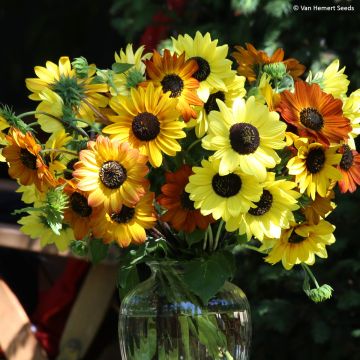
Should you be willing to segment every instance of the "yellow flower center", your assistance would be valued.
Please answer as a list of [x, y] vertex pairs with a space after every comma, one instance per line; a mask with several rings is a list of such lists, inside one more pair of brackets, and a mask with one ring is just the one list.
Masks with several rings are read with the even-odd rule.
[[115, 212], [110, 215], [110, 218], [114, 221], [120, 224], [125, 224], [132, 220], [135, 214], [135, 209], [133, 208], [127, 207], [124, 204], [119, 212]]
[[273, 201], [273, 197], [271, 193], [267, 190], [263, 190], [263, 192], [261, 196], [260, 200], [261, 201], [253, 203], [258, 207], [254, 208], [250, 208], [248, 212], [250, 214], [255, 216], [259, 216], [263, 215], [268, 212], [271, 208]]
[[92, 209], [88, 204], [86, 197], [77, 192], [74, 192], [70, 197], [69, 201], [70, 203], [71, 209], [81, 217], [87, 217], [91, 215], [92, 211]]
[[314, 174], [320, 172], [323, 167], [325, 163], [325, 154], [323, 149], [321, 148], [315, 148], [311, 150], [310, 151], [306, 159], [306, 166], [308, 171], [312, 174]]
[[238, 123], [231, 126], [229, 138], [230, 138], [230, 142], [232, 149], [242, 155], [254, 153], [260, 144], [260, 137], [257, 128], [252, 125], [248, 123]]
[[240, 178], [237, 174], [233, 173], [224, 176], [222, 176], [218, 174], [214, 175], [212, 179], [212, 185], [214, 192], [218, 195], [222, 197], [230, 197], [235, 195], [238, 194], [241, 188], [242, 184], [242, 182]]
[[120, 187], [125, 181], [127, 178], [127, 174], [126, 170], [122, 165], [115, 161], [108, 161], [103, 164], [100, 169], [99, 174], [100, 179], [105, 186], [111, 189], [115, 189]]
[[36, 164], [37, 156], [36, 156], [31, 153], [26, 149], [25, 148], [21, 148], [20, 153], [20, 159], [24, 166], [32, 170], [36, 170]]
[[304, 108], [300, 113], [300, 122], [306, 127], [312, 130], [319, 131], [323, 127], [324, 121], [322, 116], [316, 109], [312, 108]]
[[198, 68], [192, 76], [200, 82], [206, 80], [207, 78], [210, 74], [210, 66], [207, 60], [206, 60], [201, 57], [192, 57], [188, 60], [195, 60], [198, 66]]
[[184, 87], [184, 85], [183, 81], [178, 75], [174, 74], [169, 74], [164, 77], [161, 82], [162, 88], [164, 93], [165, 93], [169, 91], [171, 92], [170, 98], [175, 98], [180, 96]]
[[139, 140], [144, 141], [149, 141], [155, 139], [160, 132], [160, 123], [155, 115], [147, 112], [143, 112], [134, 117], [132, 124], [132, 130], [134, 134]]

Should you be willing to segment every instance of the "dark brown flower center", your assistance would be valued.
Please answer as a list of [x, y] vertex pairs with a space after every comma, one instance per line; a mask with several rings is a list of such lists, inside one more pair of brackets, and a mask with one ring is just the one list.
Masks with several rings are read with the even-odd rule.
[[152, 114], [147, 112], [143, 112], [134, 117], [132, 124], [132, 130], [135, 136], [139, 139], [143, 141], [150, 141], [156, 138], [160, 131], [160, 123], [157, 117]]
[[257, 128], [250, 124], [246, 123], [238, 123], [231, 126], [230, 131], [230, 143], [234, 151], [235, 151], [242, 155], [250, 154], [256, 151], [260, 144], [260, 137]]
[[122, 165], [115, 161], [108, 161], [103, 164], [99, 172], [100, 179], [105, 186], [111, 189], [115, 189], [120, 187], [125, 181], [127, 178], [127, 174], [126, 170]]
[[206, 80], [210, 73], [210, 66], [208, 62], [209, 61], [207, 61], [201, 57], [192, 57], [188, 60], [194, 60], [197, 62], [198, 66], [198, 68], [192, 76], [200, 82]]
[[224, 92], [220, 91], [217, 92], [212, 94], [211, 93], [207, 101], [204, 106], [204, 107], [206, 114], [208, 114], [212, 111], [219, 111], [219, 108], [217, 104], [216, 99], [221, 99], [219, 100], [225, 101], [225, 96]]
[[259, 202], [253, 203], [258, 207], [256, 208], [250, 208], [248, 212], [250, 214], [255, 216], [259, 216], [263, 215], [268, 212], [271, 208], [273, 201], [273, 197], [271, 193], [267, 190], [265, 190], [264, 189]]
[[218, 174], [214, 175], [212, 179], [212, 186], [216, 194], [222, 197], [230, 197], [235, 195], [238, 194], [241, 188], [242, 184], [241, 178], [236, 174], [232, 173], [229, 174], [224, 176], [222, 176]]
[[300, 121], [304, 126], [313, 130], [318, 131], [323, 127], [324, 121], [322, 116], [316, 109], [312, 108], [304, 108], [300, 113]]
[[183, 81], [178, 75], [174, 74], [170, 74], [166, 76], [162, 79], [161, 83], [163, 90], [164, 94], [165, 93], [169, 91], [171, 92], [170, 98], [175, 98], [180, 96], [184, 87], [184, 83]]
[[346, 171], [350, 169], [353, 164], [353, 156], [352, 151], [348, 145], [343, 145], [343, 152], [344, 150], [340, 163], [341, 170], [342, 169]]
[[21, 148], [20, 153], [20, 159], [23, 164], [23, 165], [32, 170], [36, 170], [36, 164], [37, 156], [36, 156], [28, 151], [27, 149], [23, 148]]
[[194, 202], [191, 200], [189, 196], [190, 194], [185, 191], [183, 191], [183, 193], [181, 195], [180, 201], [183, 208], [187, 210], [195, 210], [194, 206]]
[[310, 151], [306, 159], [306, 166], [308, 171], [312, 174], [318, 173], [323, 168], [325, 161], [325, 154], [323, 149], [321, 148], [315, 148]]
[[73, 192], [75, 193], [72, 193], [69, 200], [72, 210], [82, 217], [87, 217], [91, 215], [92, 211], [92, 209], [88, 204], [86, 197], [77, 192]]
[[123, 205], [120, 211], [119, 212], [115, 212], [110, 215], [111, 219], [116, 222], [120, 224], [125, 224], [132, 220], [135, 214], [135, 208], [131, 208], [124, 205]]
[[300, 243], [306, 240], [307, 239], [303, 237], [294, 232], [293, 232], [289, 238], [288, 241], [289, 243], [293, 243], [295, 244]]
[[78, 158], [74, 158], [69, 161], [66, 166], [66, 170], [64, 171], [64, 175], [65, 179], [70, 180], [71, 180], [73, 176], [72, 175], [73, 170], [74, 172], [74, 167], [75, 163], [79, 161], [79, 159]]

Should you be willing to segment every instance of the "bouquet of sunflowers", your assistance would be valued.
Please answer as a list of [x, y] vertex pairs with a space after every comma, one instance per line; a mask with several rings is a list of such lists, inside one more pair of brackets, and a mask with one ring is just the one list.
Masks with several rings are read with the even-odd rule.
[[[336, 186], [341, 193], [354, 192], [360, 181], [360, 157], [355, 148], [354, 138], [360, 133], [360, 89], [347, 95], [349, 82], [336, 59], [323, 72], [304, 76], [306, 68], [294, 58], [284, 59], [284, 50], [278, 49], [271, 56], [248, 43], [245, 47], [237, 46], [230, 53], [228, 45], [219, 45], [210, 35], [197, 32], [194, 37], [180, 35], [165, 43], [166, 47], [146, 54], [142, 46], [135, 51], [131, 44], [116, 54], [111, 69], [99, 69], [82, 57], [72, 60], [62, 56], [56, 64], [48, 60], [45, 67], [35, 66], [36, 78], [25, 79], [31, 98], [38, 104], [34, 111], [16, 115], [8, 106], [2, 106], [0, 113], [2, 160], [8, 163], [10, 176], [18, 181], [25, 208], [17, 212], [25, 214], [19, 221], [22, 231], [33, 238], [40, 238], [42, 246], [53, 243], [61, 250], [69, 248], [77, 254], [99, 260], [115, 247], [121, 269], [119, 284], [127, 288], [129, 274], [136, 272], [136, 265], [149, 259], [191, 262], [191, 277], [184, 276], [185, 285], [197, 297], [206, 303], [235, 271], [236, 252], [246, 248], [259, 252], [269, 264], [281, 263], [287, 271], [300, 264], [304, 271], [304, 290], [311, 299], [318, 302], [331, 297], [330, 285], [319, 285], [309, 267], [314, 264], [316, 257], [327, 258], [326, 246], [333, 244], [335, 226], [325, 219], [335, 209], [334, 196]], [[194, 278], [203, 279], [202, 287], [196, 286]]]

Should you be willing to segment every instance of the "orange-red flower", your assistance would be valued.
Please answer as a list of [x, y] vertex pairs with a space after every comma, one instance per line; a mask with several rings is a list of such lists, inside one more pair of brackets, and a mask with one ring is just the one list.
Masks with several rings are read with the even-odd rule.
[[[192, 60], [185, 61], [185, 53], [179, 56], [175, 52], [172, 56], [168, 49], [164, 49], [164, 55], [162, 56], [155, 50], [151, 60], [145, 60], [146, 70], [148, 76], [156, 86], [161, 86], [164, 93], [170, 92], [170, 97], [178, 99], [177, 108], [186, 123], [192, 118], [197, 118], [197, 112], [190, 106], [193, 105], [202, 106], [203, 104], [196, 92], [199, 87], [199, 81], [191, 76], [197, 71], [198, 67], [196, 61]], [[146, 82], [142, 84], [145, 86]]]
[[56, 182], [45, 163], [44, 159], [40, 156], [41, 147], [30, 132], [24, 134], [19, 130], [15, 128], [11, 128], [6, 138], [9, 144], [9, 145], [4, 148], [2, 153], [9, 164], [9, 174], [12, 178], [16, 179], [23, 185], [29, 185], [34, 184], [42, 192], [46, 186], [55, 186]]
[[334, 99], [332, 95], [324, 93], [317, 84], [308, 84], [302, 81], [295, 82], [295, 92], [293, 93], [287, 90], [281, 93], [281, 100], [277, 110], [281, 113], [282, 118], [288, 123], [296, 127], [300, 136], [310, 138], [327, 146], [331, 143], [337, 143], [348, 138], [348, 134], [352, 129], [349, 120], [343, 116], [342, 107], [342, 101], [338, 99]]
[[353, 193], [356, 189], [358, 184], [360, 186], [360, 154], [355, 150], [350, 149], [349, 145], [344, 145], [338, 150], [342, 155], [341, 161], [338, 167], [342, 175], [342, 179], [338, 183], [341, 194], [347, 192]]
[[189, 181], [189, 176], [193, 174], [191, 167], [188, 165], [183, 165], [180, 169], [173, 173], [169, 172], [165, 173], [166, 179], [166, 184], [161, 187], [162, 194], [157, 199], [158, 203], [168, 210], [160, 219], [172, 225], [175, 230], [180, 231], [182, 230], [188, 233], [192, 232], [197, 228], [204, 230], [208, 227], [209, 223], [215, 222], [211, 215], [203, 216], [200, 212], [194, 208], [194, 202], [189, 197], [189, 193], [185, 192], [185, 187]]
[[301, 64], [297, 59], [291, 58], [284, 60], [284, 50], [280, 48], [275, 51], [271, 57], [266, 52], [261, 50], [257, 50], [252, 44], [246, 43], [246, 49], [240, 46], [235, 46], [236, 52], [233, 52], [232, 55], [235, 59], [239, 65], [237, 70], [239, 74], [245, 76], [249, 82], [253, 82], [257, 79], [257, 75], [256, 70], [263, 65], [282, 62], [286, 67], [288, 73], [295, 79], [296, 79], [303, 74], [305, 70], [305, 66]]

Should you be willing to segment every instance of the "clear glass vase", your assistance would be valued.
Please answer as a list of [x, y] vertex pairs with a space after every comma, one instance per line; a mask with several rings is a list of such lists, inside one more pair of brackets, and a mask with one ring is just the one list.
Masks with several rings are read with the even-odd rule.
[[190, 294], [181, 281], [181, 264], [173, 262], [152, 262], [148, 264], [152, 271], [151, 277], [140, 284], [123, 299], [120, 309], [119, 320], [119, 337], [122, 360], [208, 360], [212, 359], [241, 360], [249, 359], [249, 352], [251, 337], [251, 323], [249, 303], [243, 291], [232, 283], [226, 282], [216, 295], [210, 299], [206, 305], [201, 304], [196, 297]]

